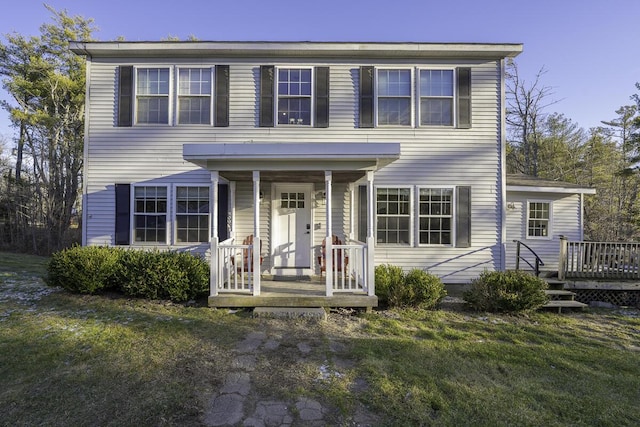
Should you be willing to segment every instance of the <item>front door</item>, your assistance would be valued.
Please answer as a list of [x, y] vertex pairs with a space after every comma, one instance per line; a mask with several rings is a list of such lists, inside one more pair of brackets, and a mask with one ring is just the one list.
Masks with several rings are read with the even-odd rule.
[[[273, 265], [276, 269], [285, 269], [281, 274], [287, 274], [286, 269], [292, 269], [299, 270], [311, 268], [311, 198], [312, 184], [276, 184], [274, 188], [273, 203]], [[300, 273], [291, 271], [291, 275]]]

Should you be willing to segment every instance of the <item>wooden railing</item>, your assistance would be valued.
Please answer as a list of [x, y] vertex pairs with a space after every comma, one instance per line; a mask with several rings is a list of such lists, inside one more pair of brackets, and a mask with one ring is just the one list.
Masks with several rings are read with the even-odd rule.
[[559, 265], [559, 278], [587, 278], [598, 279], [602, 278], [613, 279], [640, 279], [640, 243], [589, 242], [585, 241], [569, 241], [561, 236], [561, 241]]
[[[520, 269], [520, 260], [524, 261], [534, 272], [537, 277], [540, 273], [540, 266], [544, 266], [544, 263], [538, 255], [529, 246], [522, 242], [518, 240], [513, 240], [513, 242], [517, 244], [516, 249], [516, 258], [515, 269], [518, 270]], [[521, 246], [524, 246], [531, 254], [534, 258], [534, 264], [528, 261], [525, 257], [521, 255]]]

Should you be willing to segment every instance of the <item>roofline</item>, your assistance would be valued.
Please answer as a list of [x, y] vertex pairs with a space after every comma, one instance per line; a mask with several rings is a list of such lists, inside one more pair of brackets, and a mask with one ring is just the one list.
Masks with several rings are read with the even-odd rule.
[[520, 43], [438, 43], [416, 42], [324, 42], [302, 41], [111, 41], [107, 42], [93, 41], [70, 41], [70, 48], [75, 54], [96, 57], [128, 57], [185, 56], [203, 55], [211, 57], [332, 57], [367, 58], [481, 58], [499, 59], [516, 56], [522, 52], [524, 46]]
[[596, 194], [596, 189], [591, 188], [575, 187], [555, 187], [533, 186], [511, 185], [507, 185], [507, 191], [516, 192], [524, 192], [547, 193], [553, 193], [576, 194]]

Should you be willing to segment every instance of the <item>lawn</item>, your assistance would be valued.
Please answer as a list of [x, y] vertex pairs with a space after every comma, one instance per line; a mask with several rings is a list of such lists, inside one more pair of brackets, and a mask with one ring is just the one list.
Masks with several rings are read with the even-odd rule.
[[[203, 306], [187, 307], [162, 301], [133, 300], [110, 295], [81, 297], [42, 284], [46, 258], [0, 253], [0, 425], [203, 425], [208, 407], [242, 357], [238, 350], [250, 334], [260, 332], [265, 338], [249, 369], [251, 389], [245, 402], [246, 411], [259, 400], [293, 402], [302, 395], [320, 402], [326, 410], [324, 422], [330, 425], [574, 425], [631, 426], [640, 424], [640, 311], [631, 309], [593, 310], [564, 314], [538, 312], [525, 315], [496, 315], [449, 308], [433, 311], [377, 311], [370, 314], [348, 311], [332, 312], [326, 322], [251, 318], [248, 311], [214, 310]], [[294, 426], [305, 424], [294, 418]]]

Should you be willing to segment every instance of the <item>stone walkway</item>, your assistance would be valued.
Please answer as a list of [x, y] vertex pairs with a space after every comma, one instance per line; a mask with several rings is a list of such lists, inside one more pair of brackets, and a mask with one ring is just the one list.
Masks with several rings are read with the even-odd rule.
[[[265, 332], [257, 331], [248, 334], [235, 348], [235, 356], [221, 388], [211, 398], [203, 419], [204, 424], [208, 426], [241, 426], [254, 427], [277, 426], [320, 426], [335, 425], [335, 414], [331, 415], [331, 410], [323, 406], [319, 401], [301, 396], [289, 401], [273, 400], [266, 396], [261, 396], [252, 388], [252, 374], [255, 370], [257, 357], [261, 351], [277, 350], [280, 345], [280, 339], [268, 337]], [[363, 408], [359, 408], [348, 420], [343, 420], [337, 425], [366, 426], [376, 425], [378, 419]], [[305, 358], [313, 349], [309, 342], [300, 342], [296, 345], [300, 358]], [[340, 343], [331, 343], [330, 350], [333, 355], [342, 348]], [[332, 375], [324, 365], [319, 367], [320, 376]], [[340, 359], [335, 360], [337, 367], [341, 364]]]

